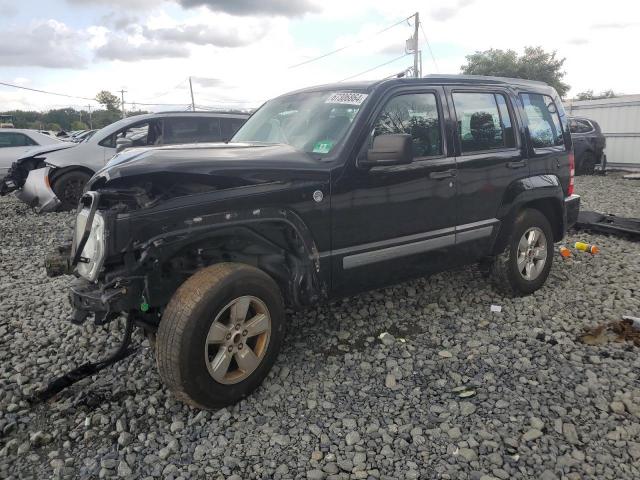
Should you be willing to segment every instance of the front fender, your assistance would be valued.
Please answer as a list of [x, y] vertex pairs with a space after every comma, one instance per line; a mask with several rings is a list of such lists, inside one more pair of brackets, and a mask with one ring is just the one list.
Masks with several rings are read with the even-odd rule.
[[[178, 285], [169, 280], [149, 281], [156, 273], [186, 251], [194, 252], [205, 251], [223, 240], [225, 247], [221, 254], [239, 254], [235, 259], [221, 257], [223, 261], [242, 261], [244, 257], [249, 264], [254, 257], [256, 267], [261, 268], [273, 277], [279, 285], [287, 302], [296, 307], [310, 304], [326, 296], [327, 289], [320, 277], [320, 265], [318, 249], [307, 226], [298, 214], [286, 208], [263, 208], [247, 211], [224, 212], [182, 219], [182, 227], [139, 241], [129, 238], [129, 246], [114, 245], [114, 255], [125, 250], [138, 260], [129, 263], [127, 275], [147, 277], [146, 297], [151, 305], [161, 305], [165, 303]], [[287, 245], [274, 241], [270, 235], [274, 228], [278, 231], [285, 231], [291, 234]], [[240, 248], [244, 244], [255, 245], [255, 256]], [[133, 216], [128, 221], [136, 222]]]

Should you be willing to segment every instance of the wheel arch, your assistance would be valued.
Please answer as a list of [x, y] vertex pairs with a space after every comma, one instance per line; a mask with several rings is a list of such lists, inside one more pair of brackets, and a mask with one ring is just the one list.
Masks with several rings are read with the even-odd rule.
[[538, 175], [519, 180], [513, 183], [507, 188], [499, 212], [501, 223], [500, 229], [496, 236], [492, 253], [497, 254], [501, 252], [506, 248], [513, 224], [518, 214], [525, 209], [530, 208], [538, 210], [549, 220], [554, 236], [554, 242], [560, 241], [564, 236], [566, 231], [563, 204], [564, 193], [558, 177], [554, 175]]
[[180, 277], [179, 282], [172, 282], [165, 273], [185, 270], [187, 277], [199, 269], [221, 262], [244, 263], [258, 268], [271, 276], [278, 285], [287, 304], [296, 308], [310, 304], [325, 296], [328, 289], [320, 279], [319, 254], [310, 232], [300, 217], [293, 212], [282, 209], [268, 209], [248, 212], [237, 212], [232, 216], [226, 214], [212, 222], [157, 236], [147, 241], [140, 249], [139, 265], [142, 271], [153, 271], [158, 282], [147, 281], [146, 289], [151, 303], [166, 303], [175, 290], [186, 278]]
[[53, 185], [58, 178], [67, 173], [74, 171], [79, 171], [87, 174], [91, 177], [96, 173], [89, 168], [85, 166], [79, 165], [71, 165], [66, 167], [56, 168], [52, 170], [49, 175], [49, 182]]

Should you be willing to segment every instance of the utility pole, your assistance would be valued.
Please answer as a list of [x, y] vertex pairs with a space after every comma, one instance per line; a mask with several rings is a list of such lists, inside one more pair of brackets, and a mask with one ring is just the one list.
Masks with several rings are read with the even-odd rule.
[[413, 36], [414, 44], [414, 75], [417, 79], [421, 76], [421, 72], [419, 68], [419, 38], [418, 40], [419, 32], [419, 12], [416, 12], [414, 16], [414, 38]]
[[127, 91], [123, 89], [120, 90], [121, 96], [122, 119], [126, 118], [125, 110], [124, 93], [127, 93]]
[[191, 97], [191, 101], [192, 111], [196, 112], [195, 111], [195, 106], [193, 89], [192, 84], [192, 80], [190, 75], [189, 77], [189, 82]]
[[89, 129], [93, 129], [92, 124], [92, 117], [91, 108], [91, 104], [88, 104], [87, 107], [88, 107], [89, 119]]

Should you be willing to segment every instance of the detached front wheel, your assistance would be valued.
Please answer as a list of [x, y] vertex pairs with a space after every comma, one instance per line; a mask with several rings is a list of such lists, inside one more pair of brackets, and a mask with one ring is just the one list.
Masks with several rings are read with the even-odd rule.
[[213, 409], [233, 404], [244, 398], [260, 385], [275, 361], [283, 340], [285, 328], [284, 307], [280, 290], [272, 278], [259, 269], [244, 264], [222, 263], [201, 270], [188, 279], [176, 292], [165, 310], [157, 335], [156, 355], [159, 373], [164, 382], [179, 399], [195, 407]]

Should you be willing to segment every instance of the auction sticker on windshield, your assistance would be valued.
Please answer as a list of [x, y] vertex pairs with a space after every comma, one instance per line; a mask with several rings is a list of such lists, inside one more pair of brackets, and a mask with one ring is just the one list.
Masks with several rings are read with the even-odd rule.
[[332, 104], [361, 105], [367, 97], [369, 95], [367, 94], [355, 92], [335, 92], [328, 97], [324, 103]]
[[334, 143], [332, 141], [328, 140], [326, 141], [322, 141], [316, 142], [313, 148], [312, 152], [315, 153], [320, 153], [325, 154], [330, 152], [332, 148]]

